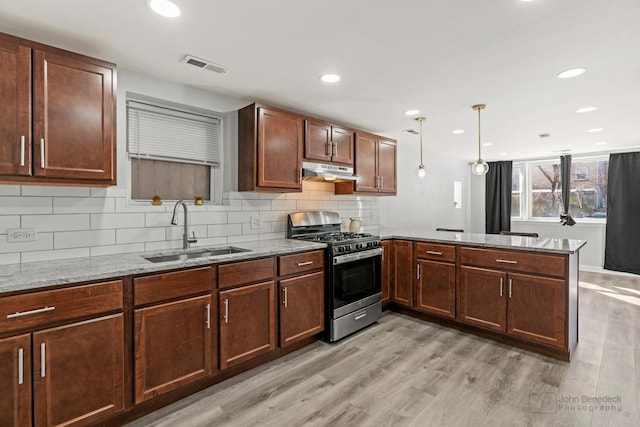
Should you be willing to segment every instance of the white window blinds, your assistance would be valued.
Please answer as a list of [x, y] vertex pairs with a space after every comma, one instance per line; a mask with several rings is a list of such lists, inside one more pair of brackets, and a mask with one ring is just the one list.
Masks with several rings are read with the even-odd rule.
[[200, 114], [173, 109], [132, 100], [127, 100], [128, 126], [128, 150], [130, 157], [148, 159], [152, 159], [188, 163], [205, 164], [215, 166], [219, 165], [220, 123], [220, 119]]

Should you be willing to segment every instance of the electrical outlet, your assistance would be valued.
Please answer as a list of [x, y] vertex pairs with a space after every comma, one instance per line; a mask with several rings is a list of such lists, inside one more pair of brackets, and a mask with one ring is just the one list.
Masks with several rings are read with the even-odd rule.
[[8, 240], [7, 238], [8, 243], [36, 241], [37, 239], [37, 230], [34, 228], [23, 228], [21, 229], [8, 229]]
[[258, 229], [262, 228], [261, 219], [262, 218], [258, 215], [254, 216], [251, 216], [250, 219], [250, 228], [253, 229]]

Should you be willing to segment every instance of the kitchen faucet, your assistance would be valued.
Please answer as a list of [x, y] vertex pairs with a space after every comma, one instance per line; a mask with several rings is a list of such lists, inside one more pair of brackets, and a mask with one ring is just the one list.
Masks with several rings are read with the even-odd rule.
[[188, 249], [191, 243], [197, 243], [197, 239], [194, 231], [192, 237], [189, 237], [188, 230], [188, 215], [187, 206], [184, 201], [180, 200], [175, 204], [171, 221], [171, 225], [178, 225], [177, 214], [177, 209], [180, 204], [183, 208], [184, 212], [184, 222], [183, 245], [183, 249]]

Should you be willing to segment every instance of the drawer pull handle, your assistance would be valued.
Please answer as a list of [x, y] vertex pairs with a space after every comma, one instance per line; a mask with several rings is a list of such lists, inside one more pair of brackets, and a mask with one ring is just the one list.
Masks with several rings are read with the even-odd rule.
[[46, 307], [38, 309], [22, 312], [18, 312], [11, 314], [7, 315], [6, 318], [8, 319], [20, 317], [37, 314], [53, 311], [55, 310], [55, 306], [46, 306]]
[[210, 329], [210, 304], [206, 304], [206, 325], [207, 329]]
[[512, 279], [509, 279], [509, 298], [512, 298]]
[[41, 169], [44, 169], [45, 167], [45, 142], [44, 138], [41, 138], [40, 143], [40, 155], [41, 165]]
[[297, 266], [305, 266], [313, 264], [313, 261], [306, 261], [308, 262], [303, 262], [297, 263]]
[[503, 295], [503, 279], [501, 276], [500, 281], [500, 297], [504, 296]]
[[367, 316], [366, 312], [362, 312], [360, 313], [355, 315], [355, 320], [359, 320]]
[[24, 380], [24, 352], [23, 348], [19, 348], [18, 353], [18, 383], [19, 385], [23, 384]]
[[443, 254], [442, 252], [432, 251], [426, 251], [427, 254], [432, 255], [442, 256]]
[[286, 309], [288, 306], [288, 298], [287, 289], [285, 286], [283, 289], [283, 304]]
[[46, 373], [46, 345], [45, 343], [41, 343], [40, 350], [41, 348], [41, 377], [45, 377]]
[[21, 137], [21, 143], [20, 166], [23, 167], [25, 166], [25, 137], [23, 134]]
[[518, 264], [518, 262], [516, 261], [500, 259], [496, 259], [496, 262], [500, 263], [511, 264]]

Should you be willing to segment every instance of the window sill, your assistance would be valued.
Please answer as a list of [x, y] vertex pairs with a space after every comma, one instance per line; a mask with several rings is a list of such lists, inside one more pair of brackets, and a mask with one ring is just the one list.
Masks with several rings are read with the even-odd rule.
[[[514, 223], [543, 224], [556, 224], [561, 225], [559, 218], [549, 219], [517, 219], [513, 218], [510, 220]], [[576, 225], [606, 225], [606, 219], [594, 219], [574, 218]]]

